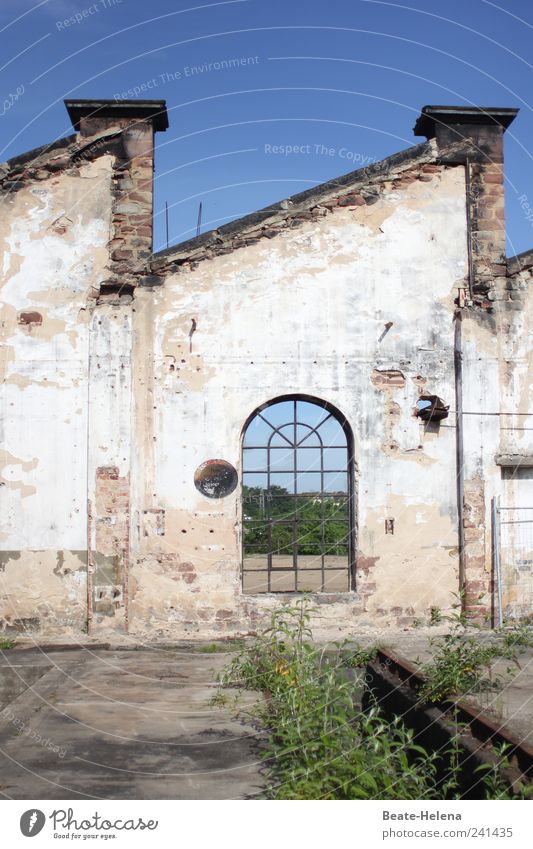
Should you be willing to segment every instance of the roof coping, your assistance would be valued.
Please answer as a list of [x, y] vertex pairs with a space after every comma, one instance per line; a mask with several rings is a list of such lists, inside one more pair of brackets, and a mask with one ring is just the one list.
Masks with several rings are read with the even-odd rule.
[[74, 127], [78, 132], [80, 128], [80, 120], [87, 117], [96, 118], [117, 118], [128, 117], [140, 119], [152, 119], [154, 131], [165, 131], [169, 125], [165, 100], [84, 100], [65, 100], [64, 102], [68, 113]]
[[436, 125], [442, 125], [449, 126], [455, 124], [498, 125], [506, 130], [520, 111], [515, 108], [493, 107], [476, 107], [433, 105], [424, 105], [413, 130], [415, 136], [425, 136], [429, 139], [434, 137], [436, 133]]

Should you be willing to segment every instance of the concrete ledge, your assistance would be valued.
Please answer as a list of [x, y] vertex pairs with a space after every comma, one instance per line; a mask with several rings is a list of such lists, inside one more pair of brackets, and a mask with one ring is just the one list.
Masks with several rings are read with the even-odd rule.
[[533, 467], [533, 454], [499, 454], [495, 456], [495, 461], [497, 465], [503, 468], [524, 468]]

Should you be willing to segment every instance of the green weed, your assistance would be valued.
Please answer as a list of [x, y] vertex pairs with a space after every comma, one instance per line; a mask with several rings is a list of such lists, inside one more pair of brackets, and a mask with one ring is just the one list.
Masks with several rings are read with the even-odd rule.
[[[268, 798], [309, 800], [314, 799], [385, 799], [389, 800], [461, 798], [459, 782], [459, 742], [451, 743], [457, 750], [455, 761], [452, 752], [431, 753], [417, 743], [413, 733], [399, 718], [386, 719], [375, 705], [364, 713], [356, 706], [360, 695], [358, 683], [348, 680], [343, 670], [350, 655], [341, 644], [336, 652], [326, 652], [313, 644], [310, 626], [311, 608], [307, 598], [273, 612], [269, 627], [241, 650], [225, 671], [222, 678], [224, 685], [264, 691], [266, 698], [256, 709], [256, 716], [267, 731], [267, 740], [264, 752]], [[366, 663], [376, 649], [351, 649], [351, 664]], [[444, 756], [452, 766], [444, 788], [437, 772]], [[497, 772], [489, 792], [504, 792], [504, 785]]]
[[225, 651], [224, 648], [215, 643], [210, 644], [202, 645], [197, 648], [197, 652], [209, 654], [221, 652]]
[[229, 702], [229, 696], [225, 693], [220, 690], [208, 701], [208, 706], [213, 707], [225, 707]]
[[[425, 680], [419, 691], [420, 702], [436, 702], [452, 697], [457, 697], [499, 687], [505, 679], [501, 674], [495, 676], [492, 672], [492, 664], [499, 658], [509, 660], [518, 666], [518, 656], [533, 646], [533, 633], [527, 625], [518, 625], [495, 630], [490, 635], [475, 633], [462, 613], [456, 612], [444, 618], [451, 623], [450, 633], [430, 640], [432, 659], [421, 666], [421, 671]], [[460, 611], [460, 599], [454, 607]], [[511, 674], [512, 668], [508, 666], [507, 675]]]
[[369, 648], [363, 648], [359, 647], [355, 649], [348, 649], [343, 660], [343, 665], [352, 668], [359, 668], [366, 667], [368, 663], [376, 658], [379, 647], [378, 645], [371, 645]]
[[435, 605], [430, 608], [430, 619], [429, 624], [433, 626], [437, 625], [441, 623], [443, 619], [443, 615], [441, 609]]

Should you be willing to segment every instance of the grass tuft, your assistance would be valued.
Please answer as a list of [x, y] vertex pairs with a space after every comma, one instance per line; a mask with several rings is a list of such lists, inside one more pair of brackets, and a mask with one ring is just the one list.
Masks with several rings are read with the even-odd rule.
[[[256, 716], [266, 730], [265, 763], [268, 784], [266, 794], [269, 799], [329, 800], [382, 799], [392, 800], [461, 799], [459, 743], [455, 738], [444, 753], [430, 752], [418, 744], [413, 732], [398, 718], [386, 718], [376, 704], [364, 711], [359, 709], [360, 685], [346, 674], [346, 667], [366, 664], [374, 656], [375, 648], [365, 649], [339, 644], [336, 651], [326, 653], [313, 643], [309, 620], [314, 610], [306, 597], [291, 606], [285, 606], [272, 613], [270, 626], [242, 648], [223, 673], [222, 685], [262, 691], [266, 697], [256, 709]], [[508, 763], [502, 751], [501, 762], [489, 771], [481, 769], [479, 781], [486, 798], [515, 798], [499, 773]], [[452, 766], [444, 782], [439, 773], [443, 755]]]

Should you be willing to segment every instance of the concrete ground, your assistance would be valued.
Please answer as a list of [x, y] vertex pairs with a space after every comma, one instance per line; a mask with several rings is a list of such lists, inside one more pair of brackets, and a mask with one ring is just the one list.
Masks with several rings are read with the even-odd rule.
[[[261, 796], [264, 783], [260, 768], [261, 731], [252, 721], [248, 711], [261, 695], [228, 688], [221, 691], [216, 678], [230, 660], [230, 653], [202, 653], [200, 645], [133, 647], [121, 644], [106, 648], [88, 644], [57, 647], [36, 646], [26, 642], [0, 653], [0, 797], [18, 799], [90, 798], [107, 799], [237, 799]], [[474, 694], [471, 699], [481, 710], [521, 740], [533, 745], [533, 650], [526, 651], [515, 664], [499, 660], [492, 670], [504, 680], [497, 690]], [[355, 634], [352, 640], [363, 646], [377, 641], [420, 667], [432, 654], [431, 641], [442, 636], [446, 629], [442, 627]], [[480, 641], [491, 633], [476, 632]]]
[[0, 653], [0, 797], [11, 799], [240, 799], [261, 795], [263, 781], [259, 766], [261, 733], [246, 713], [259, 694], [219, 689], [216, 677], [231, 658], [227, 653], [201, 653], [196, 646], [176, 648], [152, 647], [136, 650], [92, 648], [14, 648]]

